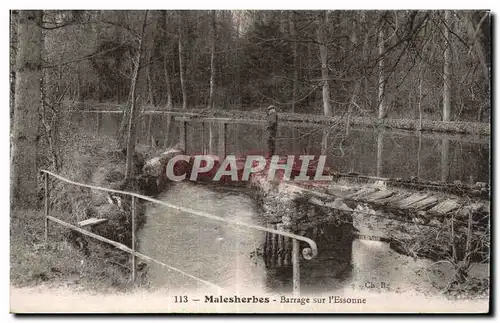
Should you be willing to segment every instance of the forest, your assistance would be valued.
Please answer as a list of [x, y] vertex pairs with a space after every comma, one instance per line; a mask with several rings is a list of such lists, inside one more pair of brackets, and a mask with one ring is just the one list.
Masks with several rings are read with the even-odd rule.
[[[74, 102], [97, 103], [121, 104], [125, 113], [122, 123], [122, 147], [127, 146], [126, 135], [129, 116], [136, 118], [142, 109], [207, 109], [259, 111], [273, 103], [280, 112], [291, 112], [348, 118], [355, 116], [377, 118], [480, 122], [490, 122], [490, 98], [491, 40], [489, 11], [388, 11], [203, 10], [89, 11], [69, 10], [15, 11], [11, 13], [10, 36], [11, 127], [13, 131], [12, 152], [13, 174], [19, 169], [35, 169], [36, 142], [41, 136], [51, 151], [56, 149], [63, 115]], [[53, 157], [53, 168], [58, 170], [58, 160]]]
[[[40, 24], [43, 40], [41, 58], [46, 98], [63, 96], [65, 100], [127, 103], [136, 65], [140, 64], [136, 84], [139, 104], [163, 107], [213, 107], [227, 109], [254, 109], [263, 104], [276, 104], [282, 112], [296, 111], [309, 113], [342, 114], [346, 112], [393, 117], [407, 116], [447, 120], [488, 121], [489, 109], [490, 33], [489, 12], [469, 11], [268, 11], [44, 11]], [[17, 32], [18, 12], [12, 12], [11, 39], [11, 58], [15, 58], [18, 45]], [[15, 83], [15, 72], [12, 68], [10, 82]]]
[[[251, 151], [264, 151], [264, 145], [281, 157], [294, 154], [329, 156], [333, 161], [328, 174], [369, 183], [355, 193], [351, 190], [345, 199], [374, 194], [379, 199], [394, 199], [391, 208], [408, 217], [400, 220], [383, 201], [374, 208], [382, 218], [388, 214], [391, 222], [376, 222], [389, 235], [403, 231], [405, 242], [398, 251], [416, 259], [431, 255], [420, 250], [438, 251], [435, 264], [447, 262], [453, 266], [451, 282], [438, 290], [464, 290], [472, 285], [483, 298], [490, 278], [467, 278], [468, 271], [476, 261], [489, 262], [490, 171], [492, 13], [487, 10], [164, 10], [10, 10], [10, 115], [11, 281], [18, 285], [66, 280], [73, 275], [93, 288], [129, 286], [136, 278], [136, 266], [148, 271], [144, 263], [136, 264], [136, 236], [151, 216], [148, 202], [161, 193], [168, 193], [172, 202], [200, 203], [204, 211], [212, 201], [218, 208], [214, 213], [254, 214], [232, 200], [220, 205], [220, 196], [204, 201], [198, 194], [164, 180], [166, 160], [179, 153], [223, 156]], [[321, 201], [310, 196], [308, 191], [294, 200], [280, 200], [278, 196], [253, 194], [249, 203], [271, 203], [265, 214], [283, 213], [280, 224], [291, 223], [290, 211], [297, 209], [298, 220], [308, 221], [311, 199], [322, 208], [336, 200]], [[93, 233], [132, 250], [132, 257], [96, 241], [85, 240], [79, 235], [91, 222]], [[305, 225], [316, 235], [320, 221], [332, 219], [322, 210], [314, 221], [297, 224], [297, 234], [306, 235]], [[160, 226], [183, 239], [192, 231], [199, 235], [202, 230], [167, 224]], [[346, 244], [349, 258], [356, 238], [339, 236]], [[222, 243], [223, 236], [203, 240], [198, 236], [192, 241]], [[381, 182], [394, 184], [393, 192], [377, 186]], [[404, 222], [400, 230], [383, 223]], [[152, 276], [143, 275], [140, 282], [146, 286]], [[211, 260], [203, 250], [197, 261]], [[406, 226], [416, 229], [408, 239]], [[48, 221], [67, 224], [65, 230]], [[420, 227], [437, 229], [423, 234]], [[326, 239], [324, 245], [340, 244]], [[349, 219], [360, 226], [367, 222]], [[424, 201], [418, 212], [413, 206]], [[359, 209], [352, 203], [350, 211]], [[185, 249], [176, 253], [185, 256]]]

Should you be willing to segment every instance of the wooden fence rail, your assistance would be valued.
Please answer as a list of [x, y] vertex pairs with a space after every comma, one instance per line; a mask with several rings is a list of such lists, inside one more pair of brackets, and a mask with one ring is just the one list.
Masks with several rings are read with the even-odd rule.
[[[302, 255], [305, 259], [310, 260], [317, 256], [318, 252], [316, 243], [312, 239], [291, 233], [261, 226], [228, 219], [220, 217], [201, 211], [199, 211], [162, 201], [143, 195], [136, 193], [117, 190], [96, 186], [80, 183], [73, 181], [46, 170], [40, 170], [44, 175], [45, 197], [45, 243], [48, 243], [49, 220], [93, 238], [109, 244], [117, 248], [130, 254], [132, 258], [132, 281], [136, 280], [136, 257], [153, 262], [168, 268], [207, 285], [222, 290], [222, 288], [210, 282], [204, 280], [136, 251], [136, 207], [137, 199], [141, 199], [186, 213], [234, 225], [281, 235], [293, 239], [292, 263], [293, 267], [293, 291], [294, 295], [300, 295], [300, 272], [299, 241], [306, 242], [310, 247], [302, 249]], [[132, 221], [132, 241], [131, 248], [123, 244], [106, 238], [81, 228], [50, 215], [50, 201], [49, 176], [70, 184], [91, 189], [130, 196], [132, 197], [131, 211]]]

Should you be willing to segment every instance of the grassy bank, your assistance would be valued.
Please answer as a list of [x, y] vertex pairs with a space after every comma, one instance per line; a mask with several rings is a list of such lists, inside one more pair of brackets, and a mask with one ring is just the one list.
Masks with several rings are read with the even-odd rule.
[[[50, 223], [49, 243], [44, 247], [44, 227], [43, 212], [32, 210], [12, 210], [11, 215], [11, 241], [10, 264], [10, 278], [12, 285], [20, 287], [37, 285], [45, 283], [54, 286], [69, 286], [96, 291], [109, 292], [130, 289], [132, 285], [130, 279], [130, 271], [126, 266], [128, 262], [126, 255], [102, 246], [94, 242], [90, 242], [93, 253], [87, 254], [75, 244], [67, 239], [67, 231], [56, 224]], [[147, 282], [144, 277], [140, 276], [139, 284], [146, 286]]]
[[[72, 284], [96, 290], [116, 289], [121, 290], [132, 286], [130, 279], [130, 256], [126, 253], [106, 244], [63, 227], [53, 222], [49, 223], [49, 245], [44, 246], [44, 227], [43, 210], [11, 210], [11, 282], [18, 286], [32, 285], [46, 282], [58, 284]], [[118, 151], [115, 138], [84, 132], [70, 134], [61, 150], [62, 168], [55, 172], [66, 178], [82, 183], [128, 191], [144, 193], [140, 186], [140, 175], [144, 156], [149, 153], [143, 149], [143, 154], [137, 154], [135, 163], [137, 176], [129, 181], [124, 182], [125, 155]], [[131, 220], [130, 197], [120, 196], [121, 204], [112, 204], [105, 192], [87, 189], [51, 179], [50, 184], [51, 215], [74, 225], [78, 222], [92, 217], [105, 218], [110, 221], [92, 229], [94, 233], [126, 245], [131, 246]], [[138, 202], [137, 209], [137, 231], [145, 223], [144, 206]], [[144, 273], [147, 267], [140, 263], [140, 278], [137, 284], [147, 285]], [[40, 196], [43, 196], [43, 187], [40, 186]]]

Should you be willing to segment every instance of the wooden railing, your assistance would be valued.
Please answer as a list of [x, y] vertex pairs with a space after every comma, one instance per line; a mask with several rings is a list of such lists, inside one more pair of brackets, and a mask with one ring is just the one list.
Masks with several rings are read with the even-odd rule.
[[[318, 255], [317, 245], [312, 239], [291, 233], [261, 226], [223, 218], [204, 212], [180, 206], [139, 194], [80, 183], [71, 180], [46, 170], [40, 170], [44, 175], [45, 199], [45, 231], [44, 235], [46, 245], [48, 241], [49, 225], [49, 220], [75, 231], [111, 245], [131, 255], [132, 270], [132, 281], [136, 281], [136, 257], [153, 262], [162, 266], [168, 268], [207, 285], [222, 290], [224, 289], [212, 283], [187, 273], [182, 270], [169, 265], [141, 253], [136, 250], [136, 208], [137, 200], [144, 200], [186, 213], [238, 226], [267, 232], [292, 238], [293, 293], [295, 295], [300, 295], [300, 264], [299, 241], [306, 242], [310, 247], [302, 249], [302, 255], [307, 261], [314, 258]], [[131, 248], [123, 244], [106, 238], [57, 218], [50, 215], [50, 199], [49, 176], [53, 177], [68, 184], [106, 192], [131, 196], [132, 199], [131, 208], [132, 237]]]

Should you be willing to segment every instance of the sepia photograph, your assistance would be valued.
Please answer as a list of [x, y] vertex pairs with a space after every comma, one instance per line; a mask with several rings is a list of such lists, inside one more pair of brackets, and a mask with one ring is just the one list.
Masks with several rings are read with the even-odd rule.
[[163, 314], [274, 313], [490, 313], [491, 231], [492, 14], [490, 10], [240, 10], [53, 10], [9, 10], [10, 116], [9, 120], [10, 206], [9, 225], [10, 313], [159, 313]]

